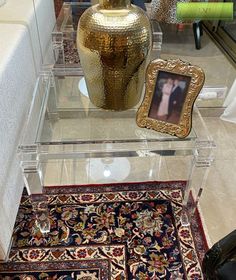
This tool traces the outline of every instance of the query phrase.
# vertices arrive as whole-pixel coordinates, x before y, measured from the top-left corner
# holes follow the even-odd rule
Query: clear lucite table
[[[82,70],[76,70],[76,76],[64,69],[48,68],[39,77],[36,85],[28,118],[18,149],[19,157],[26,188],[32,199],[38,219],[38,225],[43,233],[49,231],[49,222],[47,218],[47,207],[43,194],[43,186],[54,186],[118,182],[186,180],[187,184],[183,197],[182,223],[186,225],[195,208],[205,184],[209,168],[213,160],[213,151],[214,143],[197,108],[193,112],[193,127],[189,136],[183,139],[138,127],[135,119],[138,106],[130,110],[119,112],[108,111],[97,108],[90,103],[89,98],[79,90],[83,76]]]

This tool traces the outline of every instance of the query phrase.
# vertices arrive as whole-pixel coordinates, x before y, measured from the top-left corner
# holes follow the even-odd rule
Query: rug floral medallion
[[[165,279],[176,280],[188,279],[197,280],[203,279],[200,263],[207,247],[204,237],[200,219],[196,213],[191,222],[191,227],[182,227],[180,221],[180,217],[182,206],[182,196],[186,182],[148,182],[140,183],[81,186],[50,187],[44,188],[48,203],[51,231],[47,234],[42,234],[36,227],[30,199],[27,195],[23,196],[16,222],[13,237],[13,241],[8,262],[0,265],[0,279],[49,279],[118,280],[128,279],[149,280]]]

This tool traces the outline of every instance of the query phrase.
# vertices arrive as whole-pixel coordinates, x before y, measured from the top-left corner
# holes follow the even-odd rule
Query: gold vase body
[[[143,10],[129,3],[128,0],[101,0],[102,2],[87,9],[81,17],[78,25],[77,38],[77,44],[81,65],[83,70],[90,99],[92,103],[98,107],[111,110],[125,110],[133,107],[139,102],[142,92],[146,67],[149,61],[149,56],[152,45],[152,35],[150,23],[148,18]]]

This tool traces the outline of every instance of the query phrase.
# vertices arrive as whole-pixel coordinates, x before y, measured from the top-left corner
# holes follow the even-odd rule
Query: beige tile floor
[[[236,221],[235,217],[236,209],[236,143],[235,139],[236,129],[236,124],[225,122],[217,118],[205,118],[205,121],[212,136],[216,144],[215,156],[215,160],[208,177],[207,184],[200,201],[200,205],[210,239],[213,244],[215,242],[236,228]]]

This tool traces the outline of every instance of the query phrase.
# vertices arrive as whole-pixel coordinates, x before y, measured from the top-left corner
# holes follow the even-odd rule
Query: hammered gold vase
[[[82,15],[78,24],[77,37],[77,46],[81,64],[84,74],[89,95],[91,102],[98,107],[111,110],[125,110],[133,107],[139,102],[142,92],[146,67],[149,61],[149,56],[152,45],[152,35],[150,22],[144,11],[138,7],[130,4],[130,0],[100,0],[99,4],[93,6],[87,9]]]

